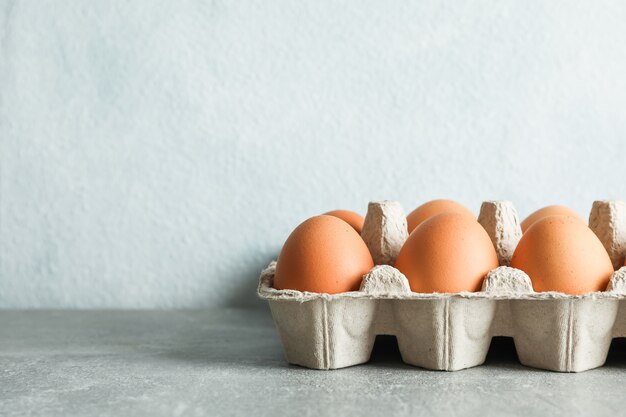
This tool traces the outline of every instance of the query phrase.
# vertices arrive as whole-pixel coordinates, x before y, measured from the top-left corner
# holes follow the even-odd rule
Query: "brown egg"
[[[492,269],[498,267],[498,258],[494,247],[487,233],[475,219],[466,214],[452,213],[442,213],[425,221],[411,233],[398,255],[395,266],[399,270],[407,277],[412,291],[423,293],[455,293],[465,291],[480,291],[484,277]]]
[[[364,222],[364,218],[359,214],[355,212],[347,210],[333,210],[323,214],[336,217],[347,222],[351,226],[360,234],[361,234]]]
[[[522,237],[512,257],[511,266],[527,273],[531,280],[534,290],[538,292],[553,291],[575,295],[605,290],[613,271],[612,263],[607,252],[598,238],[584,223],[577,219],[569,216],[550,216],[542,219],[533,224]]]
[[[358,233],[347,223],[334,216],[322,215],[308,219],[298,226],[290,235],[286,241],[278,257],[274,281],[274,288],[281,289],[289,289],[332,294],[358,290],[363,276],[374,266],[372,257],[366,245]]]
[[[525,233],[527,229],[537,221],[549,216],[558,215],[563,215],[572,217],[579,220],[584,223],[586,222],[575,212],[567,207],[559,205],[552,205],[541,208],[532,213],[522,221],[521,225],[522,233]]]
[[[469,215],[473,218],[476,219],[473,213],[459,203],[451,200],[440,199],[438,200],[433,200],[421,205],[411,212],[407,217],[408,230],[409,234],[421,223],[431,217],[446,212],[451,212]]]

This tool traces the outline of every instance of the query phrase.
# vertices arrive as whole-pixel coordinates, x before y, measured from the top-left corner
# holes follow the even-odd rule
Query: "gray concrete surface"
[[[529,369],[519,365],[510,339],[495,340],[485,366],[452,373],[427,371],[402,364],[394,339],[384,338],[378,342],[371,363],[338,371],[313,371],[286,364],[269,312],[249,310],[208,310],[204,311],[144,312],[100,311],[79,312],[0,311],[0,416],[227,416],[302,416],[346,415],[359,416],[402,415],[464,415],[469,416],[538,415],[621,415],[626,408],[623,395],[626,384],[626,345],[621,341],[614,342],[606,367],[579,374],[560,374]]]

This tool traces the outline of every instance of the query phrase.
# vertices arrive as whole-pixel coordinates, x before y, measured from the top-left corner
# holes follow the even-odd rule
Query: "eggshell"
[[[374,266],[372,257],[366,245],[358,233],[346,222],[336,217],[327,215],[322,215],[308,219],[297,227],[287,239],[278,257],[273,286],[277,289],[287,289],[332,294],[358,290],[363,276]]]
[[[521,225],[522,233],[525,233],[528,228],[536,222],[546,217],[556,215],[560,215],[569,216],[584,223],[586,222],[575,212],[567,207],[559,205],[552,205],[541,208],[532,213],[522,221]]]
[[[613,272],[613,266],[608,254],[597,236],[580,220],[570,216],[557,215],[546,217],[534,223],[522,237],[515,251],[510,265],[527,273],[531,279],[534,290],[538,292],[554,291],[572,295],[578,295],[598,291],[604,291]]]
[[[498,267],[497,254],[489,236],[482,226],[473,218],[464,213],[442,213],[423,222],[412,232],[399,253],[395,266],[399,270],[407,277],[412,291],[422,293],[455,293],[465,291],[475,292],[480,291],[484,277],[491,270]]]
[[[459,203],[451,200],[440,199],[438,200],[433,200],[421,205],[411,212],[407,217],[408,230],[409,234],[424,221],[436,215],[446,212],[451,212],[469,215],[472,218],[476,219],[473,213]]]
[[[345,210],[333,210],[323,214],[336,217],[346,222],[355,229],[357,233],[361,234],[363,228],[364,222],[364,217],[357,213],[353,211]]]

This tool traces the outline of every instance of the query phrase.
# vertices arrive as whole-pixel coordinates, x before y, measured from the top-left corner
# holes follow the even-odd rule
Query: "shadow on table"
[[[613,368],[626,369],[626,338],[615,338],[612,342],[609,351],[606,362],[604,366]]]

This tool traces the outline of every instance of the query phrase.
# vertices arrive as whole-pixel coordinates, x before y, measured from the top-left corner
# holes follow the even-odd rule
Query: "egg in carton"
[[[261,274],[258,289],[258,296],[268,301],[288,362],[314,369],[336,369],[368,362],[377,335],[395,335],[403,362],[427,369],[453,371],[481,365],[485,360],[493,336],[513,337],[520,363],[527,366],[561,372],[578,372],[602,366],[606,360],[612,337],[626,337],[626,268],[621,268],[612,275],[606,291],[575,295],[552,292],[534,292],[530,279],[523,271],[508,266],[522,233],[516,211],[512,203],[505,201],[487,201],[482,204],[478,221],[488,233],[496,250],[500,266],[490,271],[484,279],[481,291],[449,294],[412,292],[406,277],[392,266],[408,234],[405,214],[399,202],[386,201],[369,203],[362,235],[377,265],[364,276],[359,291],[328,294],[273,289],[272,284],[277,262],[272,262]],[[613,201],[595,201],[592,207],[589,224],[607,250],[615,268],[623,265],[626,248],[626,203]]]

